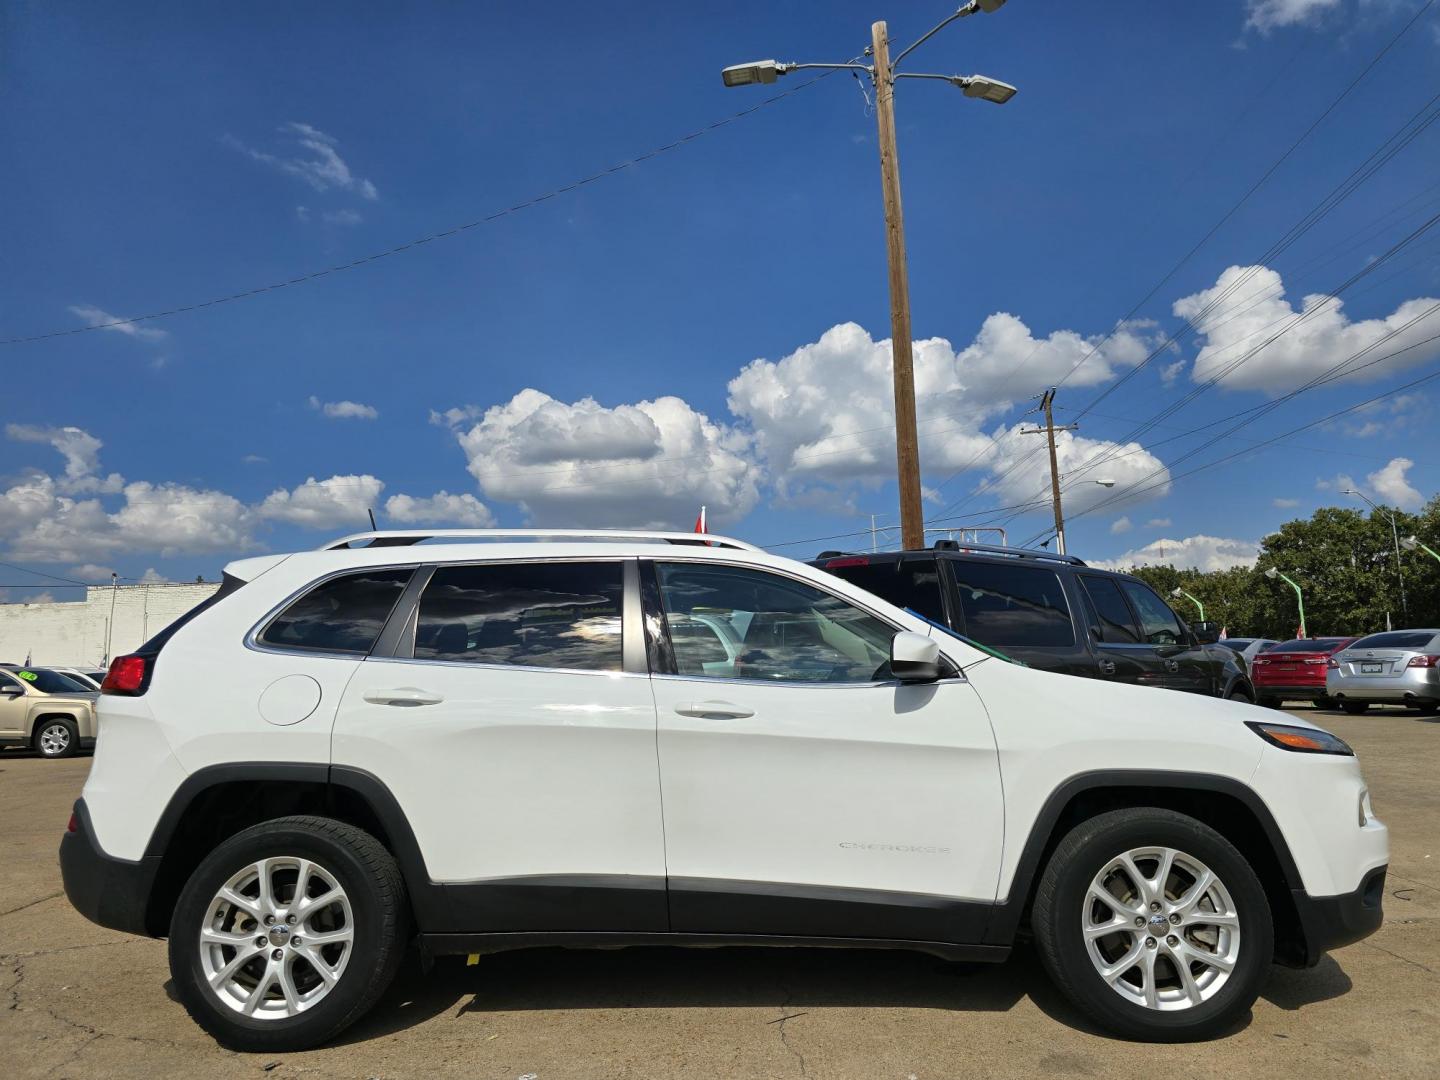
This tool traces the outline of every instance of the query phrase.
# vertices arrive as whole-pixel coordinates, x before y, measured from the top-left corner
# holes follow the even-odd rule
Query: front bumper
[[[83,798],[74,805],[75,830],[65,832],[60,845],[59,857],[64,889],[71,904],[90,921],[107,928],[140,935],[153,936],[147,926],[147,909],[161,859],[157,856],[147,856],[136,862],[115,858],[106,854],[98,845]]]
[[[1280,957],[1280,961],[1291,966],[1313,967],[1325,952],[1359,941],[1376,931],[1383,921],[1382,903],[1387,866],[1381,866],[1369,872],[1354,892],[1333,896],[1314,897],[1302,889],[1292,890],[1292,896],[1299,918],[1304,940],[1303,955]]]

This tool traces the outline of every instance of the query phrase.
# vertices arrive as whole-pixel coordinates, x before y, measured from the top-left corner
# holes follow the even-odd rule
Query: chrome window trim
[[[403,599],[410,583],[403,588],[381,626],[381,630],[371,648],[363,652],[310,649],[299,646],[278,646],[260,641],[260,637],[274,619],[298,599],[335,578],[373,571],[411,570],[413,579],[420,563],[403,563],[345,567],[309,580],[267,611],[251,628],[243,639],[243,646],[251,651],[272,654],[341,659],[359,661],[365,659],[378,644],[398,606]]]
[[[372,654],[361,659],[368,662],[394,663],[420,665],[439,665],[471,670],[505,672],[524,672],[552,674],[580,675],[613,678],[650,678],[648,672],[630,672],[618,669],[606,670],[562,668],[517,664],[497,664],[481,662],[422,657],[409,657]]]

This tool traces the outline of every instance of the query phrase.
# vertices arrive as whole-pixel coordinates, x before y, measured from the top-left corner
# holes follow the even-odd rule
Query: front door
[[[348,685],[334,728],[333,765],[368,771],[385,781],[414,831],[430,878],[445,885],[453,928],[462,931],[664,931],[667,925],[655,714],[642,645],[632,649],[636,661],[626,664],[626,635],[642,640],[633,560],[556,560],[439,565],[419,592],[418,609],[386,656],[370,655]]]
[[[679,558],[641,566],[656,698],[672,929],[679,932],[978,941],[995,896],[1004,825],[996,746],[984,708],[970,685],[958,674],[934,684],[903,685],[888,675],[889,644],[896,628],[866,610],[800,579],[770,570]]]
[[[22,737],[26,734],[25,723],[29,703],[25,686],[8,672],[0,671],[0,738],[14,739]]]

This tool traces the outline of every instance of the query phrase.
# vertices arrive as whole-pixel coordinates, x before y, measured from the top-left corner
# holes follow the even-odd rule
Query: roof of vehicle
[[[642,530],[520,529],[445,529],[441,530],[379,530],[354,534],[327,543],[317,550],[365,549],[384,547],[409,547],[435,540],[453,542],[506,540],[511,541],[549,542],[564,541],[634,542],[760,551],[755,545],[722,535]]]
[[[1061,554],[1042,549],[1016,548],[996,545],[963,543],[952,540],[938,540],[929,548],[882,552],[859,552],[832,550],[823,551],[812,561],[818,564],[839,558],[862,558],[875,561],[933,556],[937,555],[974,557],[1000,562],[1035,561],[1086,567],[1087,563],[1075,556]]]

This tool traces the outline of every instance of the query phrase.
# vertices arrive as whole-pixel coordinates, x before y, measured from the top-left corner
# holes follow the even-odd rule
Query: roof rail
[[[1082,566],[1087,565],[1083,560],[1077,557],[1041,549],[1016,548],[1005,546],[963,542],[951,539],[942,539],[935,542],[932,548],[937,551],[973,552],[983,554],[994,554],[1016,558],[1058,562]]]
[[[410,546],[433,540],[460,542],[479,540],[567,539],[574,540],[624,541],[655,541],[674,545],[709,546],[740,550],[759,551],[763,549],[743,541],[718,535],[676,532],[564,529],[445,529],[441,530],[372,531],[353,534],[327,543],[317,550]]]

